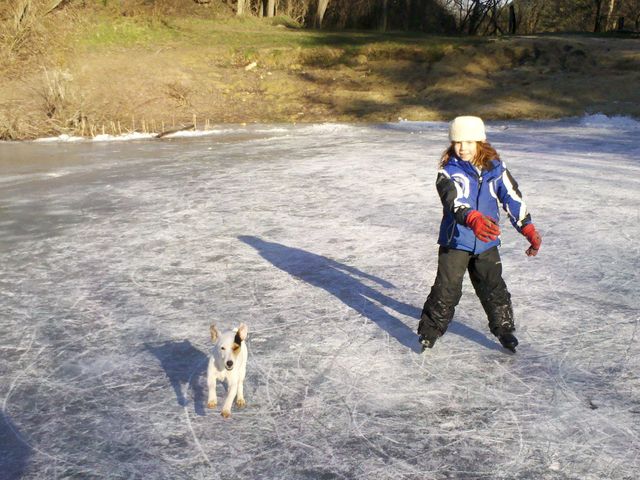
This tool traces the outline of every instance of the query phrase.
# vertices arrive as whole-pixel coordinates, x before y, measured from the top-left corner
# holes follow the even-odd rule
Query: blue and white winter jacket
[[[499,239],[485,243],[475,237],[472,229],[466,226],[466,217],[473,210],[478,210],[483,214],[498,220],[500,215],[498,201],[507,213],[513,226],[520,232],[525,225],[532,222],[517,184],[502,161],[492,160],[490,169],[480,171],[469,162],[452,155],[447,164],[438,173],[436,184],[443,206],[443,214],[438,243],[442,246],[466,251],[478,254],[500,244]]]

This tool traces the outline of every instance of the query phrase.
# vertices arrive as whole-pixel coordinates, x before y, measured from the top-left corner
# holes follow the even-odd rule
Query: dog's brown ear
[[[214,324],[211,324],[210,327],[210,333],[212,342],[216,342],[219,335],[219,333]]]
[[[243,342],[246,338],[248,333],[248,328],[245,323],[241,323],[237,330],[237,335]]]

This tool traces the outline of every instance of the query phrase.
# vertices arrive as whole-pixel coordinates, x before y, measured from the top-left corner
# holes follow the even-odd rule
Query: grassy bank
[[[261,20],[254,18],[237,19],[224,10],[202,14],[197,11],[148,11],[123,13],[107,9],[70,7],[46,13],[34,12],[29,25],[16,25],[17,18],[6,13],[2,18],[5,33],[0,37],[0,139],[21,139],[60,134],[89,135],[147,130],[156,132],[195,122],[198,128],[222,123],[339,121],[344,122],[447,119],[458,113],[474,113],[489,118],[552,118],[596,112],[640,116],[640,40],[583,36],[512,37],[495,39],[435,37],[423,35],[319,32],[295,28],[288,19]]]

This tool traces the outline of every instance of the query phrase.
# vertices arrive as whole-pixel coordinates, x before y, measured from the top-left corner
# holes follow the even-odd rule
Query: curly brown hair
[[[476,156],[472,162],[476,166],[484,170],[488,170],[491,165],[491,161],[495,159],[500,160],[499,154],[491,144],[487,142],[483,142],[477,141],[477,151]],[[440,160],[440,168],[443,168],[448,162],[451,156],[455,156],[455,142],[452,142],[450,146],[444,151]]]

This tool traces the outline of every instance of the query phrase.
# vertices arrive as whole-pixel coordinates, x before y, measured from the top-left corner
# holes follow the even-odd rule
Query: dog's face
[[[236,330],[232,330],[221,333],[217,330],[215,326],[211,325],[210,329],[212,341],[214,342],[213,354],[216,359],[219,366],[224,367],[227,371],[231,371],[236,364],[240,354],[242,342],[246,339],[248,331],[246,324],[241,324]]]

